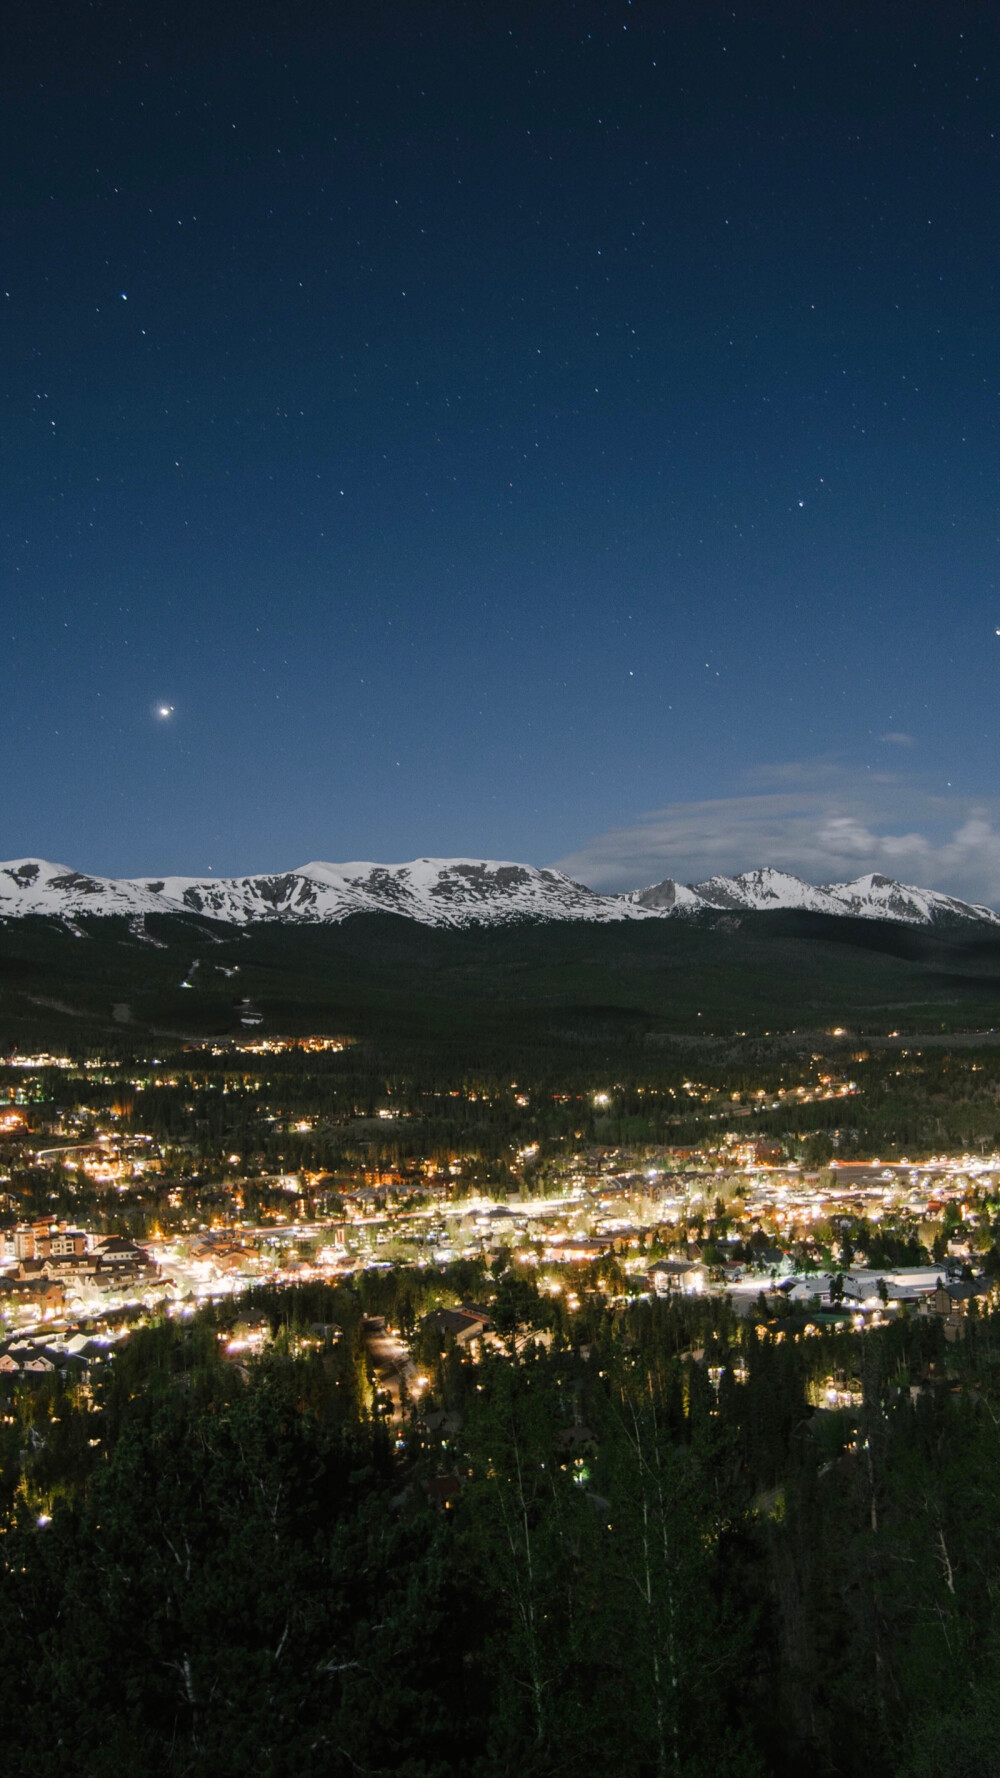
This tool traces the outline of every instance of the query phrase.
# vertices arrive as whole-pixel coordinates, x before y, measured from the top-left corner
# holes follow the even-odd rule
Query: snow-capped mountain
[[[878,874],[868,874],[846,883],[813,885],[793,875],[766,866],[732,877],[717,876],[690,886],[670,880],[633,893],[628,899],[641,906],[660,911],[682,911],[700,907],[763,911],[786,909],[896,921],[913,925],[952,923],[957,920],[1000,925],[1000,914],[985,905],[972,904],[941,893],[907,885]]]
[[[610,920],[649,916],[644,908],[624,909],[620,897],[602,896],[555,871],[508,862],[422,859],[401,865],[311,863],[285,873],[234,878],[109,879],[88,875],[31,858],[0,865],[0,918],[30,914],[67,917],[116,914],[132,917],[160,913],[197,914],[239,925],[262,920],[334,924],[357,912],[393,912],[432,926],[465,926],[526,920]]]
[[[636,905],[660,912],[681,912],[701,908],[764,911],[786,909],[896,921],[916,925],[950,923],[959,920],[1000,924],[1000,914],[985,905],[972,904],[941,893],[905,885],[879,874],[868,874],[846,883],[813,885],[793,875],[766,866],[732,877],[716,876],[691,886],[668,880],[624,897]]]
[[[358,912],[392,912],[431,926],[463,927],[533,921],[620,921],[683,917],[703,910],[736,911],[801,910],[926,925],[967,921],[1000,925],[996,911],[877,875],[865,875],[852,882],[817,886],[770,867],[687,886],[671,879],[628,894],[601,894],[553,870],[515,863],[465,859],[422,859],[399,865],[311,863],[285,873],[233,878],[107,879],[32,858],[0,864],[0,920],[40,914],[70,921],[81,915],[120,915],[136,920],[153,913],[195,914],[241,926],[256,922],[336,923]]]

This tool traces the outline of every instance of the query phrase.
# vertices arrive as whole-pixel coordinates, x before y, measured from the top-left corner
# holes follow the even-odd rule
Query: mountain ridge
[[[272,922],[336,924],[356,913],[391,912],[429,926],[450,927],[557,921],[615,922],[685,917],[704,912],[731,913],[795,910],[890,921],[911,926],[974,924],[1000,926],[996,910],[870,872],[850,882],[816,885],[770,866],[687,885],[670,878],[642,889],[618,894],[600,893],[554,869],[496,860],[423,858],[400,864],[312,862],[289,871],[226,878],[162,877],[107,879],[33,857],[0,862],[0,922],[37,914],[71,923],[79,915],[139,918],[155,913],[192,914],[237,925]]]

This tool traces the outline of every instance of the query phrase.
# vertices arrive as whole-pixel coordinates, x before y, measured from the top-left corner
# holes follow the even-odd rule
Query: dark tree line
[[[405,1276],[353,1290],[267,1291],[178,1325],[139,1330],[83,1392],[54,1376],[11,1390],[0,1432],[0,1704],[6,1773],[19,1774],[245,1774],[569,1775],[598,1766],[637,1776],[867,1774],[875,1778],[998,1772],[997,1590],[1000,1578],[1000,1323],[973,1317],[965,1340],[947,1347],[938,1324],[917,1319],[865,1334],[805,1335],[802,1322],[735,1321],[725,1302],[637,1303],[614,1311],[595,1295],[570,1319],[502,1269],[404,1293]],[[471,1358],[445,1339],[431,1353],[431,1398],[397,1426],[371,1405],[362,1316],[378,1311],[415,1319],[450,1284],[490,1296],[505,1349]],[[263,1310],[276,1337],[267,1356],[238,1367],[221,1357],[225,1321]],[[833,1376],[858,1405],[817,1411],[818,1385]],[[525,1336],[549,1322],[547,1348]]]
[[[384,1040],[319,1054],[296,1050],[264,1055],[183,1051],[153,1064],[138,1057],[109,1057],[103,1072],[47,1070],[29,1080],[39,1098],[30,1115],[43,1118],[62,1107],[104,1116],[115,1110],[120,1128],[148,1133],[164,1145],[181,1171],[204,1169],[236,1151],[245,1170],[354,1169],[366,1165],[400,1165],[464,1154],[500,1183],[516,1147],[538,1142],[544,1156],[587,1145],[663,1144],[687,1147],[751,1133],[782,1143],[789,1154],[819,1166],[836,1153],[849,1157],[907,1155],[915,1159],[943,1148],[991,1148],[1000,1142],[1000,1048],[906,1051],[833,1042],[823,1055],[777,1038],[772,1044],[687,1047],[681,1042],[659,1051],[635,1043],[596,1054],[532,1051],[512,1074],[509,1059],[474,1069],[444,1052],[396,1051]],[[855,1082],[855,1093],[798,1101],[796,1086],[821,1095],[824,1077]],[[24,1078],[11,1068],[0,1072],[0,1090],[24,1088]],[[380,1121],[376,1112],[392,1107],[400,1116]]]

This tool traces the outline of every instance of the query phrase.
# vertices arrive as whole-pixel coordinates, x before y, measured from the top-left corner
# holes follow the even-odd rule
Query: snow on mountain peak
[[[621,921],[679,917],[705,911],[797,910],[923,924],[969,920],[1000,924],[1000,916],[991,909],[873,874],[840,884],[813,885],[771,866],[688,885],[670,879],[627,894],[601,894],[553,869],[497,860],[420,858],[403,864],[311,862],[290,871],[231,878],[185,878],[108,879],[37,859],[23,858],[0,864],[0,919],[32,914],[68,919],[82,914],[140,916],[158,912],[192,914],[240,925],[258,921],[336,923],[358,912],[392,912],[430,926],[494,925],[529,920]]]
[[[688,887],[670,879],[622,898],[648,909],[666,913],[703,909],[762,911],[783,909],[898,921],[911,924],[930,924],[958,919],[1000,924],[1000,916],[992,908],[970,903],[933,891],[905,885],[875,872],[847,883],[814,885],[774,867],[762,867],[731,877],[717,875]]]
[[[41,860],[23,859],[0,865],[0,918],[31,914],[70,917],[82,914],[192,913],[237,924],[260,920],[336,923],[357,912],[394,912],[432,926],[460,926],[532,919],[573,919],[608,920],[649,917],[646,909],[625,909],[620,898],[601,895],[553,870],[504,861],[425,858],[398,865],[356,862],[341,865],[315,861],[291,871],[238,878],[192,878],[176,877],[116,880],[85,875]]]

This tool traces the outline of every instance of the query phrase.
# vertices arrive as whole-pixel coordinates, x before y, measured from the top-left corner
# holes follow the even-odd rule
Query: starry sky
[[[330,860],[462,855],[559,862],[599,888],[774,862],[820,881],[873,869],[983,898],[1000,898],[998,197],[1000,16],[980,4],[611,0],[607,3],[214,4],[201,8],[14,1],[5,16],[3,334],[3,857],[38,855],[104,874],[246,872]]]

